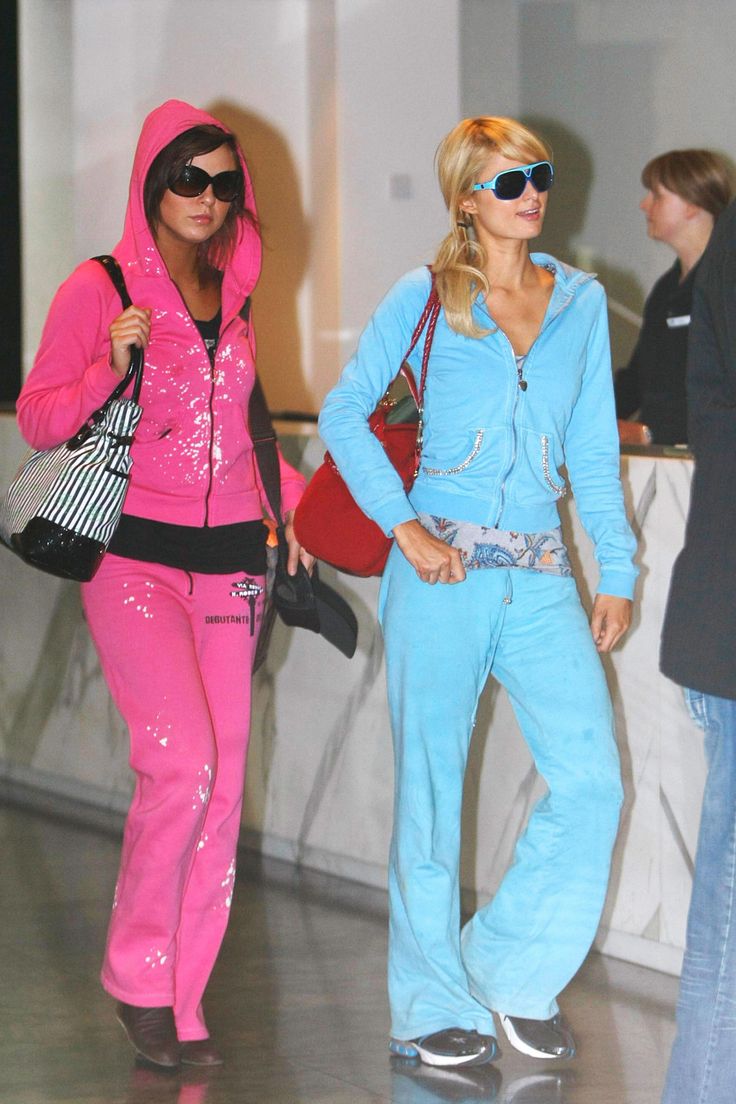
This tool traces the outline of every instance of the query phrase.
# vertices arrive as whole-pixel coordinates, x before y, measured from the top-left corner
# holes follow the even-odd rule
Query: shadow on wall
[[[558,174],[545,238],[563,258],[588,271],[596,272],[609,297],[636,314],[641,314],[644,292],[627,264],[626,270],[606,262],[606,256],[627,257],[627,249],[640,258],[646,249],[646,237],[637,206],[639,172],[652,153],[649,142],[654,131],[653,106],[654,102],[653,75],[657,69],[657,44],[647,41],[632,42],[586,32],[585,5],[578,0],[562,0],[551,5],[544,0],[521,0],[519,7],[519,69],[521,76],[520,109],[523,119],[535,125],[553,144]],[[609,311],[614,365],[627,363],[639,328]]]
[[[305,381],[301,359],[302,346],[298,315],[298,294],[305,274],[309,253],[309,230],[303,210],[297,173],[287,141],[281,133],[262,118],[229,101],[217,101],[206,105],[206,109],[233,131],[241,144],[252,175],[263,241],[263,264],[261,276],[253,296],[258,353],[258,369],[272,411],[315,409],[315,400]]]
[[[645,297],[640,284],[629,270],[619,268],[592,252],[581,248],[580,243],[584,231],[588,203],[593,180],[594,166],[591,152],[575,132],[558,121],[544,116],[526,115],[522,121],[551,145],[557,170],[548,213],[540,243],[543,250],[577,267],[595,273],[611,299],[640,314]],[[638,335],[636,327],[609,310],[609,323],[615,368],[627,363]]]

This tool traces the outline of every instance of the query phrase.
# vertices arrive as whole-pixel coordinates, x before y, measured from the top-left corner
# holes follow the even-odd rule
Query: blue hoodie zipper
[[[505,492],[508,479],[516,463],[517,457],[517,445],[516,416],[519,400],[519,392],[526,392],[529,382],[523,378],[523,369],[517,365],[516,358],[511,342],[500,327],[496,327],[498,332],[507,343],[512,360],[515,378],[514,397],[511,414],[511,424],[512,446],[510,462],[501,478],[499,505],[494,528],[499,528],[505,504]],[[573,288],[566,291],[564,299],[555,313],[545,320],[538,334],[525,356],[524,367],[527,366],[535,348],[541,337],[549,327],[562,313],[574,299],[574,289],[593,277],[586,274],[587,279],[576,281]],[[552,294],[555,294],[556,286]]]

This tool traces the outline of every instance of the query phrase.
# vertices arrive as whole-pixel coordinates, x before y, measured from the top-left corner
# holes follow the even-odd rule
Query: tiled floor
[[[593,955],[564,997],[564,1010],[576,1031],[580,1054],[572,1064],[542,1063],[515,1053],[506,1042],[498,1064],[454,1075],[408,1065],[391,1065],[387,1055],[387,1013],[384,987],[385,921],[383,896],[314,874],[301,874],[284,865],[244,859],[225,946],[208,992],[208,1021],[228,1059],[225,1066],[209,1075],[192,1071],[165,1075],[136,1064],[97,978],[116,866],[118,839],[93,830],[8,807],[0,810],[0,884],[3,893],[0,950],[0,1101],[5,1104],[350,1104],[392,1101],[399,1104],[494,1100],[501,1104],[657,1104],[672,1037],[676,979]]]

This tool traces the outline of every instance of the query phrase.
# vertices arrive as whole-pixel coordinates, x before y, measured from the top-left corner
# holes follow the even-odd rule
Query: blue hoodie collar
[[[536,265],[547,268],[554,276],[555,284],[542,328],[561,313],[570,303],[581,288],[595,279],[596,275],[576,268],[548,254],[540,252],[534,252],[529,254],[531,261]],[[482,299],[482,294],[479,290],[475,305],[488,314]]]

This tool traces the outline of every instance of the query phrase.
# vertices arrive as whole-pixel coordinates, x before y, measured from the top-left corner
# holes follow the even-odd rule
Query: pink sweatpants
[[[107,555],[93,581],[82,586],[83,605],[107,683],[130,732],[130,764],[137,777],[125,828],[120,868],[101,977],[104,988],[117,999],[141,1007],[172,1006],[181,1041],[208,1037],[200,1003],[224,935],[232,898],[250,716],[251,665],[263,610],[263,578],[238,573],[205,575]]]

